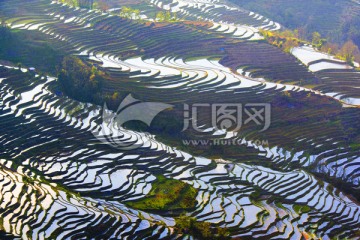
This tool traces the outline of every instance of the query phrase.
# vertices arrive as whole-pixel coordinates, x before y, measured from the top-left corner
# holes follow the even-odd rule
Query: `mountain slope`
[[[312,32],[316,31],[329,38],[333,41],[340,42],[351,39],[360,46],[360,6],[359,2],[348,0],[341,1],[331,0],[306,0],[302,1],[294,0],[254,0],[250,1],[246,0],[228,0],[231,2],[246,9],[258,12],[268,17],[273,19],[286,27],[293,29],[298,28],[304,28],[309,35],[310,36]]]

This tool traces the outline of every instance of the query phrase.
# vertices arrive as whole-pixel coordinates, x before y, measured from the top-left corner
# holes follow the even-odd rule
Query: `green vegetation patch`
[[[152,187],[151,191],[147,195],[147,196],[139,200],[129,202],[125,203],[130,207],[141,210],[176,210],[183,209],[181,210],[191,209],[195,207],[196,203],[196,198],[198,190],[188,184],[178,180],[172,179],[168,179],[163,176],[157,176],[157,179],[152,183]]]
[[[212,223],[206,222],[196,221],[196,219],[185,215],[181,215],[180,217],[174,219],[176,223],[175,227],[175,231],[182,234],[188,234],[195,237],[197,239],[228,239],[230,234],[229,230],[227,228],[215,227],[210,224]]]
[[[58,75],[58,81],[63,91],[67,93],[69,96],[81,101],[89,101],[98,103],[100,98],[99,93],[100,95],[103,80],[105,76],[105,73],[99,70],[94,66],[84,61],[79,58],[72,56],[66,56],[63,60],[61,65],[61,69]]]
[[[296,205],[293,205],[293,208],[295,212],[299,214],[303,213],[307,213],[311,211],[311,208],[308,206],[298,205],[294,204]]]

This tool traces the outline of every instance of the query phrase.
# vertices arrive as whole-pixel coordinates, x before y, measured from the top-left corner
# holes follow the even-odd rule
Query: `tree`
[[[164,21],[169,22],[171,21],[172,17],[170,11],[166,11],[164,18]]]
[[[155,17],[155,20],[158,22],[175,22],[179,20],[177,17],[177,14],[175,13],[172,14],[170,11],[165,11],[167,12],[158,12]]]
[[[301,28],[296,29],[298,34],[298,38],[302,40],[308,39],[307,38],[307,32],[305,28],[303,27],[299,27]]]
[[[134,9],[130,7],[123,6],[121,10],[119,15],[124,18],[134,19],[139,20],[140,18],[140,10],[138,9]]]
[[[119,15],[124,18],[131,18],[131,8],[129,7],[123,6],[121,9],[120,13]]]
[[[299,46],[298,40],[296,39],[286,39],[285,43],[282,46],[283,51],[288,53],[295,47]]]
[[[314,46],[318,46],[321,45],[321,34],[317,32],[314,32],[312,35],[312,43]]]
[[[282,37],[287,38],[294,38],[295,37],[295,33],[290,30],[286,30],[282,32],[281,35]]]
[[[140,10],[139,9],[135,9],[131,12],[133,13],[133,18],[137,20],[141,19],[140,18]]]
[[[359,48],[355,45],[353,41],[349,40],[341,48],[339,53],[342,58],[348,63],[352,65],[354,60],[355,55],[359,54]]]
[[[156,15],[156,16],[155,20],[159,22],[163,22],[165,19],[165,14],[162,12],[158,12]]]
[[[109,8],[109,6],[107,2],[105,1],[107,0],[98,0],[94,3],[93,7],[97,9],[99,9],[103,11],[107,11]]]
[[[339,46],[338,44],[330,43],[326,43],[323,47],[322,45],[321,51],[324,52],[328,52],[326,53],[334,55],[338,54],[339,50]]]
[[[114,92],[112,96],[113,97],[111,97],[114,102],[119,98],[119,93],[118,92]]]
[[[177,14],[175,11],[173,14],[173,18],[172,16],[173,20],[174,21],[178,21]]]
[[[67,4],[74,7],[79,7],[79,0],[60,0],[60,2]]]
[[[357,54],[355,54],[354,59],[357,63],[360,63],[360,52]],[[360,67],[356,68],[359,70],[360,70]]]

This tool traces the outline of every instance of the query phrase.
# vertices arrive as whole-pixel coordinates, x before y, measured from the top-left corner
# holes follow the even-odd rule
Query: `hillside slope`
[[[286,27],[294,29],[297,28],[304,28],[309,35],[316,30],[333,41],[340,42],[351,39],[360,46],[360,5],[358,2],[349,0],[344,1],[328,0],[306,0],[302,1],[292,0],[255,0],[251,1],[243,0],[229,0],[229,1],[246,9],[258,12],[269,18],[273,19]]]

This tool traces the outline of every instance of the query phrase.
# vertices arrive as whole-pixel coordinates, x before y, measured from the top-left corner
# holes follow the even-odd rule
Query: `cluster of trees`
[[[169,11],[164,11],[166,12],[161,11],[159,12],[157,12],[155,17],[155,21],[160,22],[176,22],[180,20],[177,17],[177,16],[176,12],[172,13]]]
[[[130,7],[124,6],[121,9],[120,13],[119,15],[124,18],[134,19],[135,20],[139,20],[141,19],[140,14],[140,10],[138,9],[134,9]]]
[[[331,43],[327,43],[322,46],[320,50],[329,54],[335,55],[338,58],[345,61],[349,64],[352,65],[354,61],[359,62],[360,62],[360,51],[358,47],[352,40],[349,40],[346,42],[341,46],[339,44]]]
[[[320,49],[327,41],[326,39],[322,38],[321,34],[318,32],[313,32],[311,42],[313,46]]]
[[[309,40],[303,29],[296,29],[293,31],[288,29],[283,31],[273,32],[265,30],[260,30],[260,32],[269,43],[278,47],[282,49],[286,52],[290,52],[290,50],[294,47],[299,46],[300,43],[306,43],[310,44],[310,43],[315,47],[319,49],[328,41],[324,38],[322,38],[321,34],[317,32],[312,33],[312,38]]]
[[[217,227],[219,228],[211,227],[211,223],[207,222],[202,222],[198,221],[197,222],[195,218],[184,215],[182,215],[174,219],[176,223],[175,227],[176,231],[177,231],[181,233],[189,234],[197,239],[220,239],[224,240],[226,239],[230,239],[229,236],[230,234],[228,230],[229,229]]]
[[[103,104],[105,101],[110,109],[116,109],[124,95],[116,91],[112,93],[104,93],[103,88],[103,84],[108,76],[96,66],[88,63],[75,56],[65,56],[62,61],[59,67],[58,72],[58,84],[61,90],[69,96],[77,100],[85,102],[91,102],[97,104]]]
[[[280,48],[286,52],[290,52],[293,47],[297,47],[301,43],[305,43],[312,44],[316,48],[323,52],[334,55],[339,59],[346,61],[348,64],[353,65],[354,61],[360,62],[360,53],[359,49],[355,43],[351,40],[349,40],[342,45],[337,44],[329,42],[327,39],[322,37],[320,33],[316,32],[313,33],[311,40],[307,39],[305,34],[303,33],[302,29],[295,29],[294,31],[288,30],[276,32],[273,32],[265,30],[260,30],[260,32],[269,43]]]
[[[67,4],[71,6],[78,7],[79,7],[79,1],[77,0],[58,0],[58,2]]]
[[[260,30],[260,32],[269,43],[280,48],[281,49],[285,52],[290,52],[292,48],[298,46],[300,42],[299,35],[298,31],[296,29],[295,31],[287,30],[280,32],[273,32],[265,30]]]
[[[140,15],[141,11],[138,9],[130,8],[132,7],[123,6],[120,11],[119,16],[125,18],[136,20],[140,20],[141,19]],[[155,14],[155,21],[158,22],[175,22],[180,21],[178,20],[176,12],[172,13],[169,11],[160,11]]]
[[[349,40],[342,44],[332,43],[329,39],[323,38],[319,32],[314,32],[312,35],[311,44],[319,50],[335,56],[339,59],[346,61],[348,64],[353,65],[354,60],[355,61],[359,62],[360,60],[360,52],[358,46],[351,40]],[[307,42],[306,38],[303,41]]]
[[[65,3],[72,6],[77,7],[81,7],[91,9],[93,9],[94,4],[94,0],[58,0],[62,3]]]
[[[94,9],[92,8],[99,9],[105,11],[109,9],[109,7],[106,1],[107,0],[58,0],[59,2],[68,4],[68,5],[76,7],[81,7],[85,8]],[[119,14],[120,17],[136,20],[141,20],[141,15],[140,17],[141,10],[126,6],[123,6]],[[155,21],[158,22],[175,22],[180,21],[178,20],[176,12],[172,13],[169,11],[161,11],[156,13],[155,17]]]
[[[318,45],[319,50],[326,45],[326,49],[329,49],[340,58],[345,60],[351,62],[352,54],[355,61],[360,61],[360,57],[356,49],[352,49],[353,42],[356,46],[360,47],[360,9],[356,7],[356,3],[348,1],[345,5],[343,1],[329,0],[304,0],[300,1],[296,0],[254,0],[250,1],[246,0],[229,0],[232,2],[246,9],[254,11],[280,23],[284,26],[291,29],[298,29],[300,39],[308,39],[310,40],[315,39],[314,45]],[[347,56],[341,49],[345,50],[350,48],[353,53]],[[321,39],[326,41],[319,42]],[[321,34],[324,38],[320,38]]]
[[[101,92],[103,80],[105,76],[104,72],[98,70],[95,66],[87,64],[78,57],[71,56],[67,56],[63,59],[58,75],[58,81],[63,91],[67,93],[69,96],[81,101],[88,102],[99,102],[101,98]]]
[[[358,46],[351,40],[349,40],[342,44],[342,45],[335,43],[329,42],[331,41],[325,38],[322,38],[321,34],[315,31],[312,35],[312,42],[311,40],[312,45],[321,51],[329,54],[334,55],[339,59],[346,61],[348,64],[353,65],[354,61],[360,62],[360,52]]]

